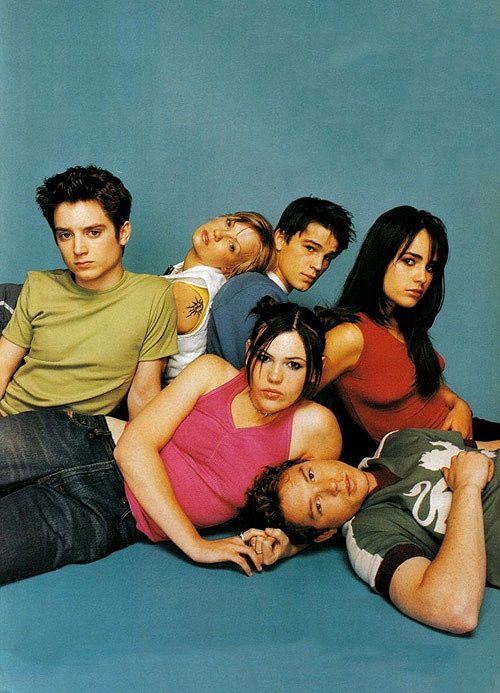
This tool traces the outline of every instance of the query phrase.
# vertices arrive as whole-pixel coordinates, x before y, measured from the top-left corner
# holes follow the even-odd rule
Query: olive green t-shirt
[[[177,351],[176,312],[171,283],[163,277],[125,272],[120,281],[110,289],[99,291],[83,289],[74,282],[68,269],[39,272],[29,272],[13,315],[2,335],[9,341],[28,350],[24,361],[14,374],[0,403],[0,413],[11,414],[42,407],[66,406],[85,413],[110,413],[125,396],[131,384],[139,361],[150,361],[169,356]]]

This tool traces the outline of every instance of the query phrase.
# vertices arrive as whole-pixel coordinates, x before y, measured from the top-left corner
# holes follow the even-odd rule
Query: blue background
[[[297,196],[311,194],[336,200],[352,211],[360,240],[379,213],[398,204],[412,204],[440,216],[448,226],[451,244],[446,302],[433,331],[436,346],[446,358],[448,383],[482,416],[499,419],[497,355],[500,317],[498,216],[499,7],[492,1],[433,0],[382,2],[192,0],[138,1],[44,0],[28,3],[0,0],[0,134],[1,138],[0,179],[1,238],[0,281],[22,281],[26,270],[60,266],[61,262],[49,230],[34,203],[34,190],[45,177],[75,164],[94,163],[117,172],[134,195],[133,236],[125,258],[130,270],[158,273],[185,254],[192,230],[207,218],[226,211],[255,208],[275,223],[284,206]],[[343,255],[309,294],[291,296],[310,305],[333,300],[355,256],[355,247]]]

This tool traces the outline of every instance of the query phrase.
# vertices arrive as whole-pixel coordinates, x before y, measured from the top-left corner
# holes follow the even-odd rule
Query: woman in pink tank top
[[[371,227],[361,247],[353,268],[348,276],[339,299],[333,309],[318,309],[318,314],[327,328],[325,358],[322,386],[335,381],[334,388],[350,418],[368,434],[372,441],[378,441],[388,432],[403,428],[429,428],[458,431],[466,439],[494,440],[500,436],[500,425],[473,418],[470,407],[443,382],[444,360],[434,351],[428,332],[442,305],[444,294],[444,270],[448,255],[447,232],[442,221],[428,212],[401,205],[382,214]],[[372,453],[373,443],[351,448],[351,457]],[[344,438],[350,443],[357,435],[343,426]]]
[[[245,369],[240,372],[217,356],[202,356],[187,367],[130,423],[117,444],[115,458],[124,477],[127,497],[139,530],[153,541],[171,539],[192,559],[199,562],[233,561],[250,575],[249,558],[259,570],[262,558],[239,537],[209,541],[200,536],[197,528],[221,523],[235,516],[244,501],[245,492],[263,466],[277,464],[287,458],[313,458],[338,457],[341,446],[340,432],[335,417],[326,408],[307,400],[316,390],[321,378],[324,335],[321,325],[312,312],[295,304],[277,302],[266,296],[255,308],[258,318],[249,343]],[[286,545],[275,544],[276,558],[293,550],[286,540]]]
[[[250,575],[252,562],[257,569],[295,551],[283,533],[272,547],[247,546],[243,535],[215,540],[204,539],[197,530],[233,518],[244,501],[246,491],[263,466],[276,465],[286,459],[338,458],[341,446],[340,431],[331,411],[306,399],[314,393],[321,379],[324,330],[314,313],[293,303],[278,303],[266,296],[255,308],[258,319],[248,345],[246,367],[240,372],[217,356],[202,356],[187,366],[125,429],[125,421],[61,410],[32,411],[0,419],[0,523],[2,527],[0,584],[57,568],[68,563],[90,562],[146,536],[153,541],[171,540],[196,562],[232,561]]]

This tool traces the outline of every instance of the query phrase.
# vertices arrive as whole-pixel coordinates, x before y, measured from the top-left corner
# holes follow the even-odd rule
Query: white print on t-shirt
[[[452,495],[443,477],[436,482],[424,480],[415,484],[409,492],[403,495],[410,497],[417,497],[412,512],[415,521],[422,526],[426,527],[435,522],[434,530],[438,533],[444,534],[446,529],[446,522],[451,505]],[[449,467],[452,457],[462,450],[449,442],[443,441],[431,442],[432,446],[440,446],[423,453],[419,462],[419,466],[432,471],[437,471],[445,467]],[[429,509],[426,517],[420,517],[421,506],[428,495]]]
[[[433,486],[432,481],[426,480],[418,483],[404,496],[411,497],[418,496],[412,511],[413,516],[417,523],[425,527],[429,526],[435,520],[435,525],[434,529],[437,533],[444,534],[446,529],[446,521],[450,510],[452,494],[448,487],[443,477]],[[430,490],[428,515],[424,518],[419,516],[420,508]]]

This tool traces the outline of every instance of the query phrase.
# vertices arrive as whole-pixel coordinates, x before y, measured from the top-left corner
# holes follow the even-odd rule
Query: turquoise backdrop
[[[49,230],[34,204],[34,190],[43,178],[74,164],[94,163],[118,173],[132,192],[134,236],[125,256],[129,269],[156,273],[183,256],[191,232],[202,220],[225,211],[256,208],[275,222],[284,206],[296,196],[312,194],[336,200],[352,211],[360,239],[380,212],[403,203],[425,208],[444,219],[449,231],[452,252],[447,273],[447,300],[433,331],[436,346],[446,358],[448,382],[484,417],[500,419],[497,357],[500,319],[498,214],[499,150],[499,8],[493,0],[311,1],[285,0],[38,0],[34,2],[0,1],[0,206],[1,214],[0,281],[22,281],[26,271],[61,265]],[[355,256],[355,247],[341,257],[308,295],[291,295],[310,304],[333,300]]]

